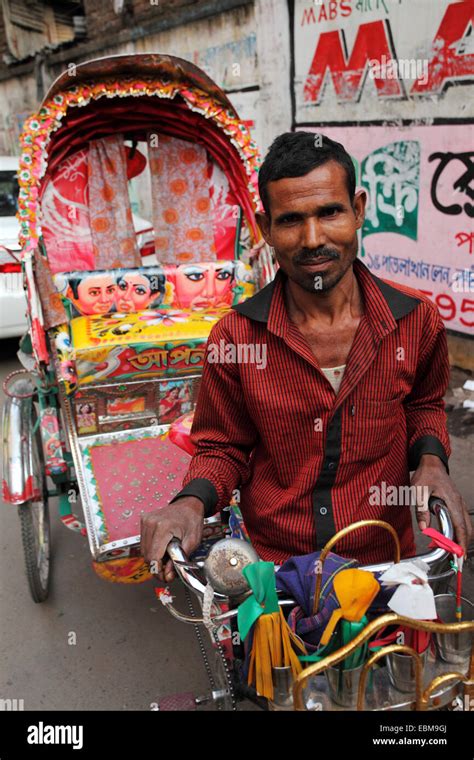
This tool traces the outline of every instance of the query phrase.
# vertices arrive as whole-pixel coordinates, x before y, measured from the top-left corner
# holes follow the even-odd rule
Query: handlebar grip
[[[165,554],[163,558],[163,563],[169,559],[175,562],[181,563],[187,561],[187,557],[182,547],[181,542],[178,538],[173,536],[170,540],[167,546]]]
[[[445,501],[439,497],[435,496],[431,496],[428,503],[430,512],[437,517],[440,525],[440,530],[443,535],[450,540],[454,540],[454,528],[451,516],[449,512]]]
[[[445,501],[439,497],[435,496],[430,496],[428,501],[430,511],[435,515],[441,509],[448,509]]]

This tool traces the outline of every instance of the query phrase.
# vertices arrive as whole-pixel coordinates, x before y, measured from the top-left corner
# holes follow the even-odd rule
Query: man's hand
[[[152,567],[152,572],[156,572],[160,579],[169,582],[174,579],[175,573],[170,559],[163,568],[163,557],[169,542],[174,536],[181,541],[185,553],[190,554],[200,543],[203,529],[204,511],[204,503],[196,497],[190,496],[184,496],[166,507],[149,513],[142,516],[141,525],[141,550],[145,561],[149,563],[156,562],[156,569]]]
[[[430,514],[428,508],[428,501],[431,496],[435,496],[445,501],[453,522],[456,540],[462,547],[466,553],[473,532],[471,520],[464,500],[448,474],[441,460],[436,455],[422,455],[420,463],[411,480],[411,485],[416,486],[417,500],[416,504],[418,525],[421,531],[430,525]]]

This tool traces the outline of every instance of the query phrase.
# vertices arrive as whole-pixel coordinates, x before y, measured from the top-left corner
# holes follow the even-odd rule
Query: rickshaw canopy
[[[41,231],[41,197],[48,182],[65,159],[83,149],[92,141],[118,134],[131,141],[146,140],[151,133],[177,138],[203,146],[228,179],[229,187],[242,211],[253,243],[261,239],[254,216],[259,204],[256,181],[259,153],[248,128],[240,119],[224,92],[194,64],[174,56],[144,53],[100,58],[80,64],[62,74],[52,85],[38,111],[26,120],[20,140],[22,152],[20,158],[19,181],[20,186],[19,201],[20,241],[25,251],[37,247]]]

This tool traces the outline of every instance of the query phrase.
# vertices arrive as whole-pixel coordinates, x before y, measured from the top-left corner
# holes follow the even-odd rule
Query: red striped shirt
[[[291,556],[319,550],[336,531],[361,519],[383,519],[392,525],[398,533],[403,557],[415,554],[410,505],[401,497],[383,504],[383,488],[409,486],[409,471],[416,469],[422,453],[437,454],[447,465],[450,449],[443,398],[450,377],[445,327],[435,306],[419,292],[375,277],[359,259],[353,267],[364,299],[364,312],[356,333],[338,394],[323,374],[304,336],[289,318],[284,301],[284,274],[280,269],[274,281],[249,300],[235,307],[214,326],[208,339],[208,352],[190,439],[197,447],[179,495],[190,494],[203,498],[207,516],[229,504],[233,489],[240,488],[240,507],[252,542],[262,559],[280,564]],[[335,548],[338,554],[357,558],[363,565],[393,559],[393,540],[387,531],[372,527],[348,535]],[[219,349],[222,360],[227,346],[252,346],[266,352],[266,366],[259,368],[259,362],[211,361],[211,350]],[[374,485],[381,490],[378,500]]]

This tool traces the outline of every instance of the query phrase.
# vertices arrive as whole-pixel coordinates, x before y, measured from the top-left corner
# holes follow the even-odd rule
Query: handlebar
[[[196,563],[190,562],[182,547],[180,540],[176,538],[172,538],[167,547],[167,554],[172,561],[176,572],[185,585],[197,594],[203,596],[206,584],[202,580],[195,572],[199,567]],[[215,592],[214,597],[217,601],[223,601],[228,599],[222,594]]]
[[[167,554],[172,561],[176,572],[178,576],[185,586],[190,589],[203,600],[206,587],[206,583],[197,575],[195,571],[201,568],[199,565],[190,561],[183,549],[180,541],[176,538],[172,538],[167,547]],[[204,623],[204,619],[184,615],[178,611],[168,602],[166,606],[170,613],[182,622],[193,624],[200,623]],[[212,624],[219,625],[236,616],[238,612],[237,608],[212,616]],[[213,594],[213,601],[218,602],[228,602],[229,597],[216,591]],[[280,607],[294,606],[294,600],[279,598],[278,603]]]
[[[207,583],[195,572],[200,569],[200,565],[190,561],[177,538],[171,538],[167,548],[168,557],[172,560],[176,572],[182,583],[203,599]],[[453,524],[445,502],[437,497],[430,497],[429,502],[429,511],[438,518],[441,532],[445,537],[452,540],[454,536]],[[425,562],[434,573],[428,575],[428,581],[434,581],[443,578],[446,574],[441,574],[434,572],[437,567],[438,571],[442,563],[447,560],[449,554],[445,549],[436,548],[426,554],[417,557]],[[375,573],[383,573],[394,563],[390,561],[371,565],[361,566],[360,569]],[[219,624],[238,614],[236,608],[213,617],[213,622]],[[181,621],[190,623],[203,622],[198,619],[181,615],[168,604],[171,613]],[[228,596],[214,591],[214,601],[228,602]],[[279,598],[279,606],[294,606],[295,602],[291,599]],[[409,562],[415,558],[401,559],[400,563]]]
[[[448,539],[454,540],[454,531],[451,517],[443,500],[437,497],[430,497],[429,502],[429,511],[438,518],[442,535]],[[425,555],[421,555],[416,558],[425,561],[431,567],[441,562],[447,558],[449,553],[445,550],[436,547],[430,552]],[[360,568],[372,572],[377,572],[384,573],[393,563],[389,562],[371,565],[364,566]],[[428,576],[428,580],[435,580],[441,577],[435,574]],[[401,560],[401,563],[405,562],[412,561],[414,557]]]

